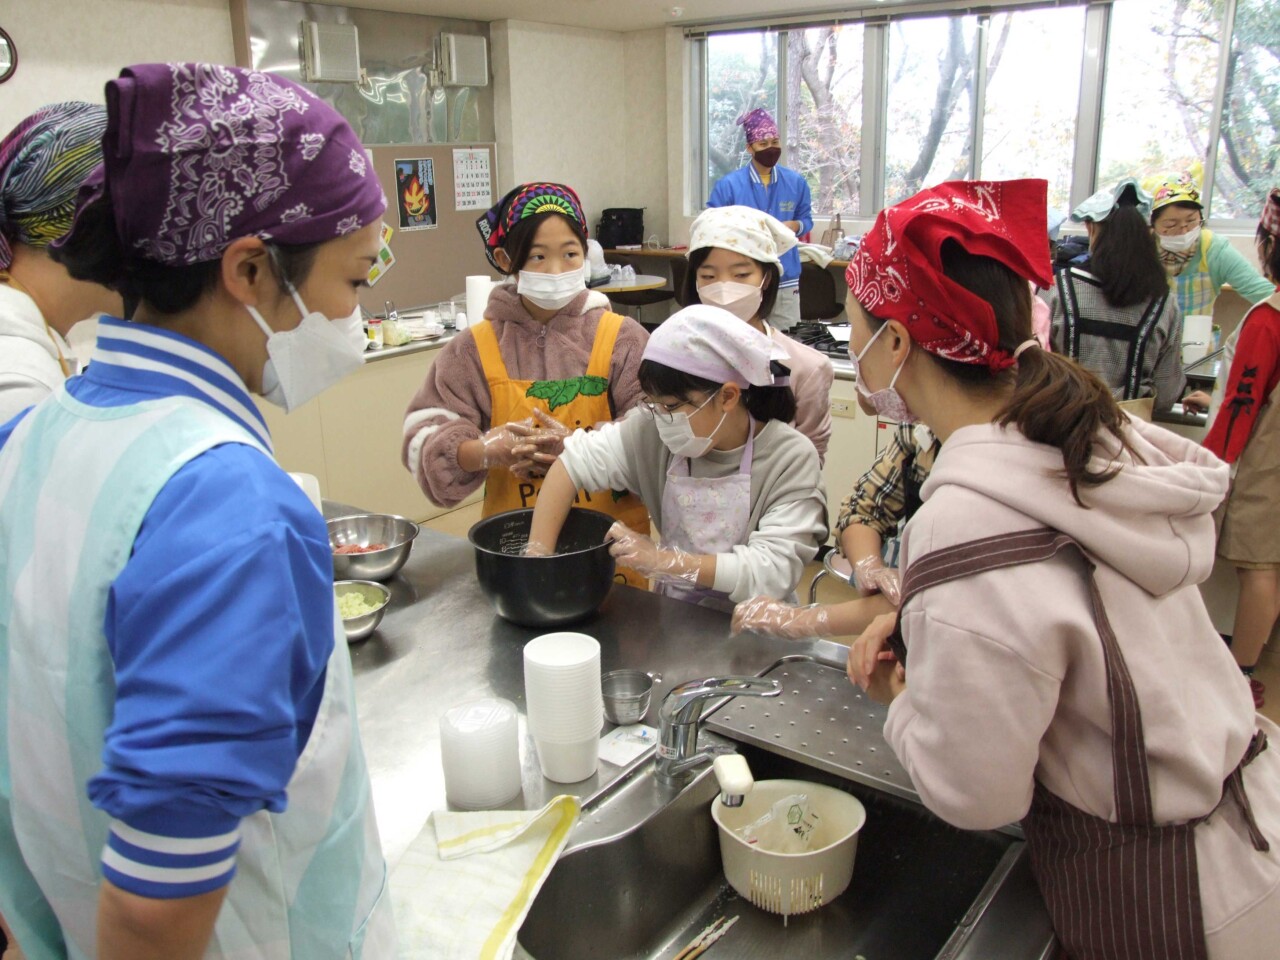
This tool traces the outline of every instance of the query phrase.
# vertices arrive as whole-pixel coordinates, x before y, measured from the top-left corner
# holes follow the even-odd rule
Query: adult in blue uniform
[[[356,296],[376,256],[385,199],[356,135],[336,111],[300,86],[271,74],[207,64],[153,64],[130,67],[108,85],[103,171],[87,181],[72,229],[52,253],[74,276],[121,292],[128,320],[103,317],[90,367],[0,429],[0,791],[0,909],[29,960],[224,960],[389,960],[396,955],[383,861],[356,724],[350,665],[332,590],[330,548],[323,518],[272,457],[269,433],[251,394],[294,409],[363,362]]]
[[[751,162],[720,179],[713,188],[707,207],[720,207],[738,205],[752,207],[773,216],[799,236],[812,230],[811,193],[805,178],[792,169],[778,165],[781,149],[778,127],[772,116],[761,107],[739,116],[737,123],[743,127]],[[777,299],[767,321],[773,328],[786,332],[800,321],[799,284],[801,266],[798,249],[781,255],[782,270]]]

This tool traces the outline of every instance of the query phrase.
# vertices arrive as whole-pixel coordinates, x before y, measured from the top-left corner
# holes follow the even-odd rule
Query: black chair
[[[643,307],[655,305],[675,298],[675,291],[668,289],[643,290],[614,292],[606,294],[613,305],[635,308],[637,321],[650,330],[656,328],[657,324],[644,324],[642,311]],[[607,262],[625,265],[629,262],[626,258],[606,255]]]
[[[834,319],[844,312],[844,304],[840,296],[835,275],[828,269],[808,261],[802,261],[799,281],[800,313],[801,320],[810,321],[826,321]]]
[[[681,308],[691,305],[685,301],[683,294],[688,268],[688,260],[682,256],[670,260],[675,301]]]

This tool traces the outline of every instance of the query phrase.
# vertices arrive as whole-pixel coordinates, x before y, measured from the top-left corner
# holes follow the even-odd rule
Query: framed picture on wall
[[[434,161],[430,158],[413,159],[395,159],[396,200],[399,230],[406,231],[432,229],[437,226],[436,188],[434,174]]]

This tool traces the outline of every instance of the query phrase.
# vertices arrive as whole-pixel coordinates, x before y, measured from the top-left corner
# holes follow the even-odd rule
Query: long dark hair
[[[221,272],[221,260],[217,259],[184,266],[171,266],[137,256],[121,242],[116,229],[109,196],[105,193],[78,211],[75,230],[63,243],[49,248],[52,259],[65,266],[74,279],[94,282],[122,294],[125,319],[131,318],[140,303],[145,303],[160,315],[171,316],[191,308],[204,296],[216,289]],[[296,287],[306,281],[314,262],[319,243],[306,245],[274,245],[285,279]]]
[[[715,247],[706,247],[694,251],[688,255],[688,265],[681,293],[681,302],[686,305],[698,304],[702,302],[698,292],[697,272]],[[776,303],[781,272],[776,264],[750,259],[764,271],[766,280],[762,293],[762,300],[757,316],[765,319],[771,314]]]
[[[1158,254],[1155,240],[1148,225],[1126,194],[1121,198],[1119,206],[1104,220],[1094,224],[1094,234],[1087,268],[1100,282],[1104,297],[1111,306],[1121,308],[1144,304],[1168,292],[1169,280]]]
[[[723,384],[696,376],[652,360],[642,360],[638,372],[638,381],[643,391],[651,397],[668,396],[690,401],[692,392],[711,394],[720,390]],[[795,419],[796,405],[794,394],[789,386],[749,386],[743,390],[743,402],[749,414],[761,423],[777,419],[787,424]],[[787,369],[778,364],[776,372],[782,372]]]
[[[1123,432],[1129,421],[1102,380],[1072,360],[1042,349],[1024,349],[1015,367],[993,374],[984,366],[959,363],[928,355],[944,372],[967,386],[985,389],[1013,385],[1013,393],[996,419],[1001,426],[1015,425],[1029,440],[1058,448],[1063,455],[1064,473],[1075,501],[1083,506],[1079,493],[1080,485],[1097,486],[1115,477],[1121,468],[1115,464],[1097,470],[1089,466],[1102,432],[1113,434],[1123,449],[1132,452]],[[947,240],[942,247],[942,271],[949,278],[991,304],[998,323],[1000,349],[1011,352],[1031,337],[1031,290],[1027,281],[993,258],[968,253],[955,241]]]

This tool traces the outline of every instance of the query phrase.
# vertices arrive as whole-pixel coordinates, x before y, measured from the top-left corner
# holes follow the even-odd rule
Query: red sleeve
[[[1280,380],[1280,313],[1268,307],[1259,307],[1250,313],[1240,334],[1222,405],[1204,442],[1205,446],[1228,463],[1235,462],[1243,452],[1258,418],[1259,412]]]

